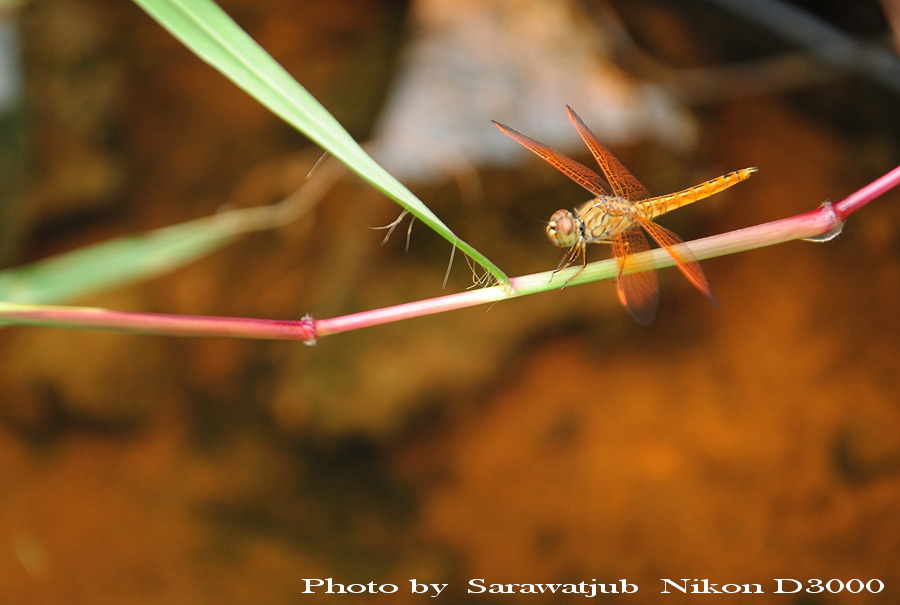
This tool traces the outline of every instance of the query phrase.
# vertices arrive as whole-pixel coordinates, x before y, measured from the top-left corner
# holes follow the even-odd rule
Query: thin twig
[[[886,88],[895,94],[900,93],[900,58],[886,46],[861,43],[849,35],[819,19],[810,13],[781,0],[757,0],[748,3],[743,0],[707,0],[730,10],[746,19],[763,26],[802,46],[825,63],[849,72],[854,72]]]

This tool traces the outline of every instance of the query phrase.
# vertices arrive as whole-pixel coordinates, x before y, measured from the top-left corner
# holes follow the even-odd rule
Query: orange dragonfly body
[[[606,179],[580,163],[498,122],[493,123],[503,132],[536,154],[594,195],[593,199],[576,208],[574,213],[565,209],[554,212],[546,228],[547,235],[555,246],[569,248],[556,271],[567,267],[580,257],[586,266],[586,245],[590,243],[610,243],[618,266],[616,285],[619,300],[639,324],[648,325],[655,317],[658,306],[658,285],[655,271],[627,272],[629,256],[649,249],[649,244],[641,229],[647,232],[673,259],[679,269],[695,287],[715,302],[707,280],[698,262],[679,236],[654,222],[656,217],[724,190],[750,177],[757,169],[752,167],[732,172],[676,193],[648,198],[649,192],[602,144],[576,113],[567,105],[568,114],[598,163]]]

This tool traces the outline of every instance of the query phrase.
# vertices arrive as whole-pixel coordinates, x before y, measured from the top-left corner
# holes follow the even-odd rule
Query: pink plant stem
[[[864,206],[870,201],[886,192],[900,183],[900,166],[899,166],[835,204],[835,210],[843,221],[853,212]]]
[[[396,321],[508,299],[566,286],[572,286],[614,276],[617,267],[613,259],[593,263],[572,278],[579,268],[571,268],[557,273],[547,272],[512,278],[508,287],[501,285],[328,319],[316,320],[315,325],[318,337]],[[686,243],[698,261],[709,258],[797,239],[816,238],[839,230],[842,224],[829,203],[816,210],[792,217],[693,241]],[[674,265],[674,261],[664,250],[656,249],[630,257],[629,272],[637,272]]]
[[[570,286],[614,277],[617,270],[615,262],[610,259],[589,264],[585,269],[571,268],[557,273],[547,272],[512,278],[508,285],[501,285],[328,319],[274,320],[240,318],[133,313],[94,308],[28,305],[0,302],[0,324],[19,324],[186,336],[211,336],[291,340],[301,340],[312,345],[319,337],[445,311],[454,310],[560,288],[564,283]],[[900,166],[835,204],[827,203],[815,210],[791,217],[693,241],[686,244],[698,260],[762,247],[796,239],[826,241],[839,234],[847,217],[873,199],[900,184]],[[664,250],[655,249],[633,256],[628,271],[640,271],[670,266],[675,263]]]
[[[116,311],[99,308],[81,307],[19,305],[0,302],[0,325],[6,320],[14,319],[16,324],[35,325],[138,333],[161,334],[177,336],[207,336],[315,341],[314,321],[309,317],[298,320],[269,320],[263,319],[140,313]]]

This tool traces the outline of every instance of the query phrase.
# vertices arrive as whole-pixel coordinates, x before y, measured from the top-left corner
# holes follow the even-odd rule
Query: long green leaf
[[[105,289],[132,283],[138,279],[147,279],[183,266],[220,248],[248,232],[271,227],[270,207],[235,210],[134,235],[120,237],[65,253],[27,265],[0,271],[0,301],[33,305],[61,303]]]
[[[202,59],[210,64],[269,109],[310,138],[375,187],[390,197],[416,217],[470,257],[498,280],[508,284],[508,278],[500,269],[474,248],[459,238],[413,194],[368,155],[327,110],[260,46],[211,0],[133,0],[165,28]]]

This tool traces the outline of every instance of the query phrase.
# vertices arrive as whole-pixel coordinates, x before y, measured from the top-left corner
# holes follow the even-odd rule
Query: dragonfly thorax
[[[560,209],[553,213],[546,227],[546,232],[548,237],[553,244],[558,247],[570,248],[583,240],[584,234],[584,226],[582,220],[568,210]]]
[[[610,196],[600,196],[575,209],[575,215],[582,224],[582,233],[587,243],[608,242],[619,233],[630,230],[636,227],[634,215],[639,211],[634,202],[620,197]]]

